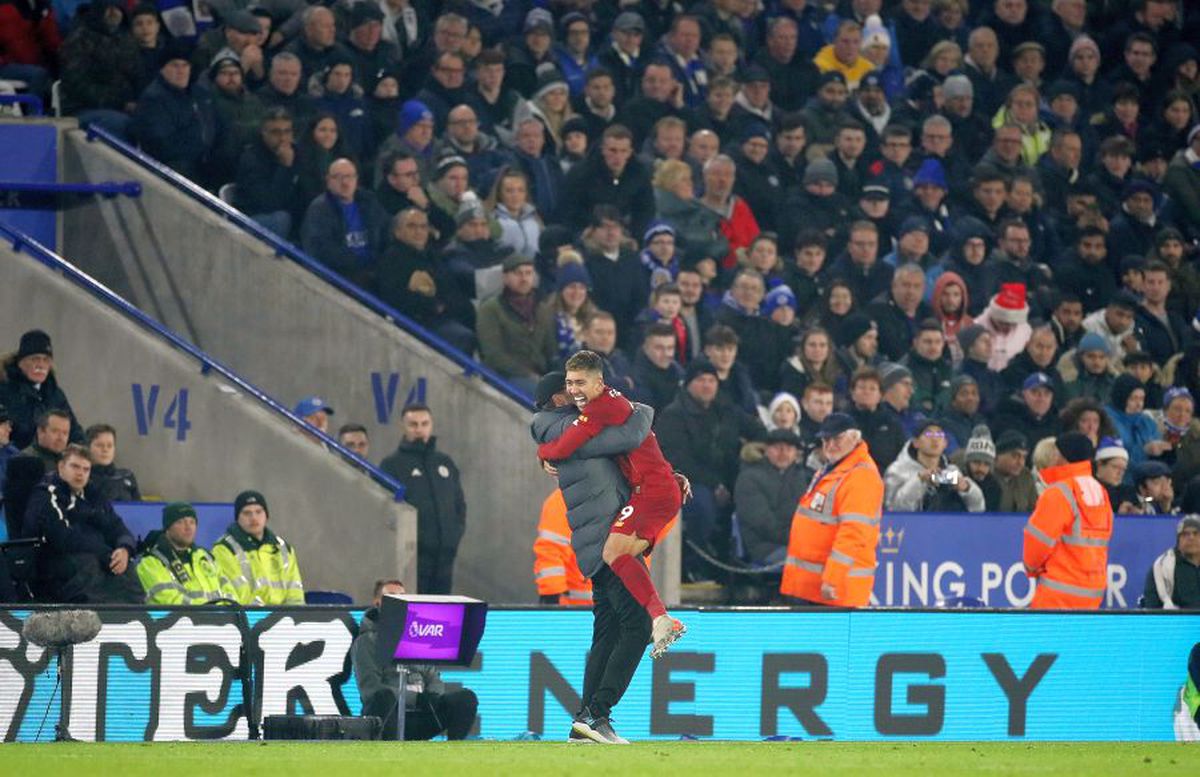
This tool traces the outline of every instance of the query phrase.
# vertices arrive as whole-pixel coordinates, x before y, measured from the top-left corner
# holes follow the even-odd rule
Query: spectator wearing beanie
[[[959,375],[952,378],[947,395],[945,410],[939,418],[942,428],[948,432],[949,451],[965,447],[976,429],[981,426],[987,429],[987,418],[979,412],[980,402],[979,387],[975,379],[968,375]]]
[[[966,312],[973,317],[978,316],[998,287],[998,272],[995,259],[990,256],[989,251],[994,239],[990,229],[980,220],[972,216],[963,216],[956,219],[949,238],[949,250],[940,264],[936,265],[927,272],[927,284],[935,284],[942,273],[951,272],[959,276],[969,293]]]
[[[421,182],[431,180],[434,167],[434,115],[428,106],[418,100],[408,100],[401,105],[396,124],[395,132],[383,142],[377,152],[378,163],[375,172],[374,183],[377,188],[390,171],[383,169],[383,164],[393,152],[402,151],[417,159]]]
[[[835,333],[834,340],[837,347],[835,354],[843,373],[851,374],[860,368],[877,366],[883,359],[878,350],[878,328],[874,321],[865,314],[856,312],[846,316]]]
[[[989,121],[976,107],[974,96],[974,87],[969,77],[960,73],[946,77],[942,85],[943,89],[944,103],[941,114],[947,118],[951,125],[955,151],[965,159],[974,160],[980,159],[987,151],[991,142],[993,131]]]
[[[980,324],[973,324],[959,331],[958,340],[963,352],[963,360],[959,367],[959,374],[970,376],[978,384],[982,412],[989,417],[1004,397],[1004,388],[1000,375],[989,368],[988,363],[991,359],[992,335]]]
[[[138,98],[130,129],[142,150],[182,175],[205,185],[218,184],[206,175],[206,165],[215,147],[221,127],[210,96],[205,92],[191,85],[191,66],[188,59],[189,51],[180,41],[169,43],[160,53],[158,59],[159,71],[155,79]]]
[[[1179,223],[1187,231],[1189,239],[1200,239],[1200,124],[1196,124],[1189,131],[1187,137],[1188,148],[1179,150],[1170,161],[1164,181],[1164,190],[1180,213]]]
[[[1000,512],[1028,513],[1033,510],[1037,502],[1038,494],[1035,477],[1027,465],[1029,449],[1028,441],[1020,432],[1009,430],[1000,434],[996,441],[996,457],[994,474],[1001,487]]]
[[[1156,212],[1160,204],[1160,195],[1157,186],[1151,181],[1141,178],[1133,178],[1122,188],[1120,212],[1110,222],[1107,243],[1109,254],[1118,258],[1132,255],[1145,256],[1153,249],[1155,233],[1162,227]]]
[[[1157,426],[1149,414],[1145,413],[1145,387],[1137,378],[1129,374],[1124,374],[1117,377],[1112,386],[1109,402],[1104,410],[1117,429],[1118,435],[1129,451],[1131,468],[1151,458],[1156,458],[1169,449],[1169,444],[1162,440]]]
[[[800,186],[787,194],[777,214],[781,247],[793,246],[801,230],[812,230],[820,233],[831,241],[828,247],[830,255],[844,243],[843,231],[852,214],[852,203],[836,191],[838,179],[836,167],[829,158],[820,158],[809,163],[805,169]],[[814,142],[810,129],[809,142]],[[832,260],[825,265],[831,268]]]
[[[929,250],[935,257],[942,257],[950,246],[951,237],[950,220],[950,209],[947,199],[949,190],[944,167],[939,159],[929,158],[922,161],[912,179],[912,196],[907,205],[902,211],[906,215],[922,218],[929,228]],[[937,265],[936,261],[932,266],[927,267],[927,273],[933,273]],[[932,284],[933,277],[928,283]]]
[[[1119,438],[1107,436],[1101,438],[1097,446],[1095,461],[1095,477],[1105,488],[1115,512],[1124,512],[1121,507],[1127,504],[1136,504],[1136,492],[1131,484],[1125,482],[1129,466],[1129,452]]]
[[[903,430],[906,436],[911,438],[919,424],[925,420],[925,414],[911,404],[914,391],[912,372],[902,365],[886,361],[880,368],[882,400],[881,407],[892,414]]]
[[[1177,525],[1176,544],[1156,558],[1147,574],[1142,597],[1138,606],[1147,609],[1200,609],[1200,516],[1186,514]],[[1199,662],[1194,657],[1191,662],[1193,669],[1192,674],[1196,676]],[[1200,654],[1193,648],[1193,656]]]
[[[224,586],[215,562],[209,552],[195,544],[198,518],[193,506],[185,502],[173,502],[162,508],[162,532],[152,532],[146,541],[147,546],[136,568],[137,577],[146,591],[146,605],[204,605],[223,598],[235,599],[236,592]]]
[[[997,408],[995,420],[991,427],[999,434],[1009,430],[1019,431],[1029,440],[1041,440],[1047,437],[1055,437],[1060,431],[1060,421],[1055,409],[1054,383],[1046,373],[1036,372],[1027,377],[1022,385],[1020,393],[1010,396]]]
[[[996,455],[996,448],[987,426],[979,426],[974,429],[962,455],[962,460],[965,476],[970,478],[979,487],[984,499],[984,512],[995,512],[999,510],[1002,493],[1001,485],[993,473]]]
[[[1111,348],[1105,338],[1093,332],[1089,332],[1081,338],[1078,346],[1061,357],[1058,363],[1058,369],[1066,386],[1066,396],[1068,400],[1083,397],[1094,399],[1102,404],[1107,403],[1117,374],[1116,370],[1112,367]]]
[[[598,309],[588,297],[591,286],[591,278],[578,255],[564,251],[560,258],[554,293],[549,295],[539,306],[538,317],[543,326],[554,329],[557,346],[557,359],[564,362],[581,348],[584,327],[587,321]]]
[[[1001,372],[1013,358],[1025,348],[1032,331],[1028,323],[1028,307],[1025,284],[1007,283],[1002,285],[998,294],[992,298],[982,314],[978,317],[977,322],[992,334],[992,354],[987,365],[995,372]]]
[[[297,556],[293,547],[268,527],[269,508],[261,492],[247,490],[238,494],[234,502],[235,519],[213,546],[213,555],[220,573],[222,589],[233,593],[233,598],[243,605],[271,606],[304,604],[304,590]]]
[[[53,346],[49,335],[41,330],[30,330],[21,335],[16,353],[2,361],[3,379],[0,383],[0,405],[5,408],[12,426],[10,443],[19,449],[27,448],[35,440],[35,431],[39,418],[49,410],[62,410],[70,416],[70,442],[84,443],[84,431],[77,420],[66,394],[59,385],[54,368]]]
[[[1183,493],[1189,481],[1200,473],[1200,422],[1195,417],[1195,400],[1190,391],[1183,387],[1172,387],[1163,394],[1162,409],[1158,416],[1158,425],[1161,438],[1172,447],[1160,454],[1159,459],[1172,467],[1172,476],[1177,491]]]

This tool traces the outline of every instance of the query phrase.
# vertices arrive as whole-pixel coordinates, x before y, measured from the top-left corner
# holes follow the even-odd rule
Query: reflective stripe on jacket
[[[1044,469],[1040,473],[1049,486],[1040,496],[1034,511],[1024,529],[1023,559],[1027,574],[1038,581],[1031,609],[1097,609],[1103,600],[1107,585],[1107,554],[1113,527],[1113,513],[1106,489],[1092,477],[1091,463],[1085,461]]]
[[[252,550],[244,549],[228,531],[214,544],[213,555],[217,563],[223,588],[234,593],[234,598],[243,605],[267,605],[304,604],[304,591],[297,558],[293,549],[281,538],[276,536],[274,543],[265,543]]]
[[[592,582],[581,573],[571,542],[571,531],[567,518],[567,509],[561,490],[555,489],[543,503],[533,550],[535,557],[533,569],[535,581],[539,595],[559,595],[559,604],[573,606],[592,606]]]
[[[211,555],[201,547],[193,547],[187,564],[178,558],[179,569],[182,575],[178,577],[172,570],[172,561],[156,546],[141,558],[136,568],[137,575],[146,593],[146,604],[151,605],[201,605],[223,598],[236,598],[233,591],[223,589],[219,572]]]
[[[861,443],[830,470],[820,473],[801,499],[793,517],[787,556],[780,589],[782,594],[834,606],[861,607],[869,604],[876,566],[876,555],[885,486],[865,443]],[[835,599],[827,601],[820,596],[823,582],[833,586],[837,595]]]

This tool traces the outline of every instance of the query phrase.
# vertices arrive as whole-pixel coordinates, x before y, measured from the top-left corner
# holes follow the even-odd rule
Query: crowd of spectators
[[[696,488],[683,520],[688,538],[717,557],[761,561],[786,544],[789,494],[816,469],[814,428],[834,409],[853,413],[887,482],[891,509],[1029,510],[1037,495],[1038,442],[1067,430],[1083,431],[1099,449],[1097,471],[1124,512],[1194,511],[1200,500],[1200,422],[1193,417],[1200,384],[1200,54],[1200,10],[1177,0],[899,0],[768,0],[337,1],[329,5],[215,3],[213,20],[98,0],[78,10],[60,47],[51,10],[18,30],[30,89],[60,75],[66,112],[108,127],[205,187],[223,187],[239,208],[524,390],[582,346],[606,356],[610,383],[655,408],[664,451]],[[728,543],[735,512],[742,543]]]

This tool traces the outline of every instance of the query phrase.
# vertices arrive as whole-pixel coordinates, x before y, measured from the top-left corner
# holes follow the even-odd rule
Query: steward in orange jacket
[[[1092,477],[1091,461],[1094,455],[1093,443],[1083,434],[1072,432],[1056,437],[1059,464],[1040,470],[1048,487],[1038,499],[1035,509],[1024,529],[1023,560],[1027,574],[1038,581],[1030,609],[1097,609],[1103,601],[1107,587],[1107,554],[1113,527],[1113,514],[1106,488]]]
[[[869,604],[876,566],[876,555],[885,486],[853,417],[842,413],[834,413],[827,417],[817,434],[828,464],[818,472],[806,493],[801,497],[793,519],[780,591],[786,597],[803,600],[799,603],[862,608]]]
[[[567,509],[561,490],[555,489],[543,503],[533,550],[535,555],[534,568],[535,581],[542,603],[570,606],[592,606],[592,583],[580,570],[576,556],[571,544],[571,531],[567,517]]]

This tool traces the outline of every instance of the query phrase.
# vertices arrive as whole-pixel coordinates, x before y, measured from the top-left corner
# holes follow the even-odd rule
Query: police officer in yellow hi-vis
[[[301,605],[305,603],[303,586],[296,553],[291,546],[267,527],[269,508],[262,494],[248,489],[237,495],[234,505],[236,519],[214,545],[213,555],[217,563],[223,587],[233,593],[233,598],[243,605]]]
[[[193,506],[185,502],[176,502],[164,506],[162,516],[162,531],[149,539],[148,546],[136,569],[137,575],[146,593],[146,603],[152,605],[199,605],[234,596],[232,591],[222,587],[216,564],[207,550],[194,544],[197,528],[197,515]]]

